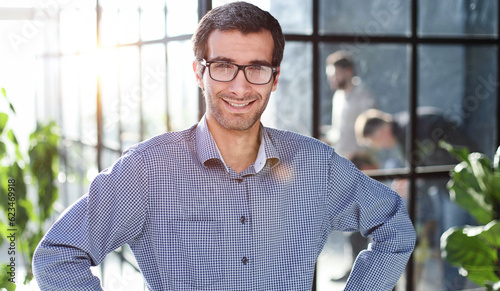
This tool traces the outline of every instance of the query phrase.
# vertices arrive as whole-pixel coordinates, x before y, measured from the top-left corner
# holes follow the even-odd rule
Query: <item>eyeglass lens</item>
[[[273,71],[272,67],[260,65],[250,65],[244,67],[244,71],[246,79],[251,83],[258,84],[267,84],[271,79]],[[219,63],[215,62],[210,64],[209,68],[210,72],[210,76],[215,80],[225,82],[233,80],[237,74],[238,70],[239,70],[238,66],[230,63]]]

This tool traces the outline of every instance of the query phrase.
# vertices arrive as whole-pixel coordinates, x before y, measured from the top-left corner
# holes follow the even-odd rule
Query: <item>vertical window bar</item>
[[[96,107],[97,113],[96,111],[97,125],[97,143],[96,147],[97,151],[97,161],[98,171],[102,171],[102,127],[103,129],[102,122],[102,109],[101,90],[100,77],[98,73],[97,77],[96,100]],[[100,4],[98,0],[96,2],[96,45],[97,50],[99,50],[101,46],[100,35],[100,23],[102,14],[102,10]]]
[[[102,111],[101,88],[100,81],[100,77],[98,73],[97,77],[96,96],[96,102],[97,134],[97,143],[96,147],[97,151],[97,164],[99,173],[102,169]],[[101,46],[100,37],[100,24],[102,13],[102,11],[99,0],[96,0],[96,47],[97,51]],[[104,260],[101,265],[100,274],[101,272],[101,280],[104,287],[105,282],[104,280],[105,276],[104,271],[106,262],[105,264]]]
[[[312,133],[314,138],[320,138],[320,109],[321,105],[320,90],[320,63],[319,40],[319,0],[313,0],[312,4],[313,38],[313,63],[312,90],[313,94],[312,107],[313,105],[312,113],[313,111],[312,118],[313,118],[312,123],[313,128]]]
[[[319,0],[312,0],[312,10],[313,40],[313,66],[312,75],[313,73],[312,84],[313,88],[312,89],[313,94],[312,107],[313,105],[312,112],[312,127],[313,125],[312,132],[314,138],[320,138],[320,109],[321,105],[320,90],[320,63],[319,40]],[[317,287],[316,285],[317,275],[317,264],[316,262],[314,273],[312,287],[311,291],[316,291]]]
[[[497,90],[496,109],[496,125],[497,131],[495,139],[495,144],[497,149],[500,145],[500,91],[498,87],[498,84],[500,84],[500,48],[498,44],[500,37],[500,5],[498,5],[497,8],[497,26],[496,41],[497,41],[495,45],[497,52],[497,60],[496,81]]]
[[[416,148],[416,109],[418,101],[418,58],[417,51],[418,41],[417,36],[418,14],[418,0],[411,0],[411,35],[410,68],[410,94],[409,98],[410,128],[407,145],[407,154],[406,158],[409,163],[410,168],[409,177],[410,181],[409,186],[409,208],[408,210],[410,218],[413,222],[415,221],[416,207],[416,172],[415,170],[416,166],[411,158],[413,150]],[[414,257],[412,253],[407,265],[406,286],[406,290],[410,291],[414,290],[413,286],[415,285],[414,278]]]
[[[163,12],[164,16],[163,21],[165,21],[165,34],[163,37],[163,45],[165,52],[165,75],[166,73],[165,80],[165,116],[168,118],[165,118],[165,127],[166,131],[172,131],[172,130],[170,122],[170,115],[168,111],[169,109],[169,102],[168,85],[169,87],[168,80],[168,63],[167,42],[167,31],[168,27],[167,22],[167,1],[163,1]]]
[[[208,11],[212,9],[212,1],[210,0],[198,0],[198,20],[202,20],[201,19]],[[198,92],[198,109],[198,119],[201,119],[205,112],[205,105],[203,93],[201,89],[199,89]]]

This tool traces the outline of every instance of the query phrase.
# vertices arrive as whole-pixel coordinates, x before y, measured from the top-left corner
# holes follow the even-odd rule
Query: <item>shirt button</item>
[[[241,260],[244,265],[246,265],[248,263],[248,259],[245,257],[243,257],[242,260]]]
[[[240,221],[242,224],[245,224],[246,220],[246,217],[245,216],[241,216]]]

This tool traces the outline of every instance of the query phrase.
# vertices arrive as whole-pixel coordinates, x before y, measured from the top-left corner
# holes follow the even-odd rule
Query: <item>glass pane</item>
[[[165,0],[144,0],[139,2],[141,9],[146,10],[161,10],[163,11],[165,7]],[[192,1],[194,0],[190,0],[188,1]]]
[[[114,45],[118,42],[119,32],[119,28],[118,15],[117,10],[104,8],[102,10],[100,25],[100,44],[103,46],[109,46]]]
[[[480,151],[492,157],[496,148],[495,144],[497,127],[495,116],[498,116],[496,99],[497,93],[497,46],[432,45],[424,45],[419,48],[419,89],[418,105],[423,119],[418,125],[417,131],[422,141],[413,157],[421,165],[445,164],[451,162],[442,155],[438,155],[440,150],[436,144],[439,139],[443,139],[453,144],[466,146],[476,151]],[[427,114],[436,113],[440,116],[442,123],[423,122],[425,110]],[[431,109],[438,112],[429,112]],[[436,145],[437,150],[433,150]],[[454,158],[451,163],[455,162]]]
[[[129,9],[125,10],[120,10],[118,14],[119,39],[120,43],[133,43],[139,41],[139,31],[140,27],[139,22],[139,13],[137,9]]]
[[[168,131],[173,131],[185,129],[191,126],[198,121],[198,88],[196,84],[195,76],[192,68],[193,56],[191,42],[190,40],[187,41],[173,41],[168,43],[167,48],[167,80],[168,92],[167,90],[168,113],[167,117]]]
[[[71,6],[80,9],[87,9],[94,10],[94,12],[95,14],[96,0],[91,0],[89,1],[76,1],[71,3]],[[98,1],[101,2],[101,1],[102,0]],[[62,4],[61,1],[60,3]]]
[[[497,24],[498,18],[498,0],[485,0],[479,1],[475,0],[469,1],[444,0],[440,1],[425,0],[419,1],[418,30],[419,34],[426,35],[461,36],[485,35],[498,36],[498,28]]]
[[[61,12],[60,20],[61,22],[60,26],[61,48],[61,52],[67,52],[88,51],[96,47],[96,16],[94,10],[80,10],[66,9]]]
[[[97,109],[96,105],[97,87],[97,62],[94,54],[84,54],[79,57],[79,86],[80,98],[82,106],[82,117],[81,121],[82,127],[82,136],[81,138],[84,143],[91,145],[97,145],[97,114],[96,116]]]
[[[149,10],[150,9],[141,11],[141,40],[149,40],[162,39],[165,35],[165,15],[163,9]]]
[[[197,1],[190,0],[190,1],[167,0],[167,36],[173,36],[185,34],[192,34],[195,30],[198,23],[198,10]]]
[[[336,1],[324,0],[320,0],[319,17],[319,29],[321,34],[354,34],[362,38],[365,36],[392,35],[408,35],[410,32],[410,0],[392,1],[340,0]],[[365,40],[361,39],[363,43]]]
[[[120,1],[115,1],[118,2],[119,9],[137,10],[141,1],[139,0],[122,0]]]
[[[120,62],[119,68],[120,72],[120,117],[122,129],[121,138],[123,149],[127,148],[141,140],[140,132],[140,110],[142,99],[141,92],[139,71],[140,67],[139,58],[139,51],[137,47],[122,47],[119,52]]]
[[[66,140],[63,145],[64,147],[63,151],[66,158],[64,160],[65,163],[64,168],[64,174],[59,176],[58,178],[61,183],[65,183],[63,187],[61,187],[64,192],[63,199],[64,206],[67,206],[71,204],[81,196],[89,190],[87,189],[83,190],[85,161],[82,155],[82,146],[83,145]]]
[[[283,33],[310,34],[312,34],[312,0],[273,0],[271,3],[269,12],[279,21],[282,27]]]
[[[119,5],[121,1],[109,0],[99,0],[99,4],[101,8],[101,9],[106,10],[117,10]]]
[[[379,44],[360,47],[350,44],[343,44],[334,43],[320,45],[320,56],[323,61],[320,74],[321,104],[320,120],[321,124],[321,139],[333,145],[340,154],[350,158],[360,151],[368,151],[375,160],[377,167],[383,169],[403,167],[400,155],[395,149],[374,149],[359,145],[355,135],[354,124],[358,116],[367,109],[375,107],[385,112],[392,113],[407,110],[409,94],[409,48],[405,45]],[[332,60],[340,51],[349,55],[354,65],[354,72],[342,68],[340,63]],[[327,77],[326,70],[327,61],[337,63],[332,77],[338,81],[331,83],[332,79]],[[354,103],[352,96],[359,100]],[[332,75],[330,65],[328,71]]]
[[[142,103],[145,133],[144,139],[155,135],[160,134],[166,131],[166,112],[167,108],[166,103],[166,73],[165,46],[162,44],[151,45],[143,46],[141,53],[142,57],[141,67],[142,65],[142,75],[141,79],[142,85]]]
[[[417,189],[416,208],[417,214],[414,224],[417,234],[417,244],[414,253],[414,280],[416,284],[415,290],[469,290],[479,286],[476,286],[460,275],[457,268],[450,266],[447,262],[442,260],[440,254],[440,237],[446,230],[453,226],[475,225],[474,219],[463,209],[450,200],[446,185],[448,178],[427,178],[416,180]]]
[[[312,0],[307,0],[251,0],[245,1],[255,5],[266,11],[269,11],[280,23],[284,33],[311,34],[312,32]],[[215,7],[228,3],[237,2],[233,0],[212,0],[212,6]]]
[[[288,130],[311,136],[312,134],[312,44],[304,42],[287,42],[282,63],[277,90],[272,94],[267,107],[262,117],[262,121],[265,126]]]
[[[120,127],[119,85],[118,80],[119,71],[118,70],[118,50],[114,48],[101,50],[99,57],[99,71],[101,91],[102,116],[103,128],[102,137],[104,146],[110,147],[116,149],[120,149],[119,131]]]
[[[62,124],[61,124],[64,136],[69,139],[78,140],[80,137],[81,108],[80,103],[80,97],[78,91],[79,86],[78,81],[78,58],[74,56],[61,57],[61,78],[60,82],[61,86],[62,106],[61,112],[62,114]]]

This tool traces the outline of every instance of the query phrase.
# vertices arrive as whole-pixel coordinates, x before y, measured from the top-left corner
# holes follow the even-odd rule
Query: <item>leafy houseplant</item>
[[[451,174],[451,179],[448,184],[451,199],[460,206],[467,210],[475,219],[479,226],[452,227],[441,236],[441,256],[451,264],[459,267],[461,274],[465,275],[472,281],[489,290],[500,290],[500,154],[500,146],[497,150],[493,164],[488,157],[480,153],[469,153],[467,149],[453,148],[450,144],[443,143],[440,145],[461,161],[454,169]]]
[[[38,123],[35,131],[31,133],[28,152],[23,152],[19,144],[12,125],[15,121],[16,113],[14,107],[7,97],[6,91],[2,87],[1,92],[3,98],[0,103],[0,189],[0,214],[0,246],[4,243],[9,244],[11,248],[9,254],[10,260],[15,259],[15,274],[7,273],[10,269],[9,262],[0,262],[1,267],[0,274],[0,289],[4,288],[9,291],[14,290],[19,283],[28,283],[33,277],[31,269],[31,259],[36,247],[43,236],[44,223],[53,213],[52,206],[57,197],[57,190],[55,178],[57,174],[59,134],[55,123],[51,122],[44,125]],[[22,262],[27,273],[23,282],[18,273]],[[30,184],[36,189],[35,195],[29,195]],[[14,233],[13,244],[5,238]]]

